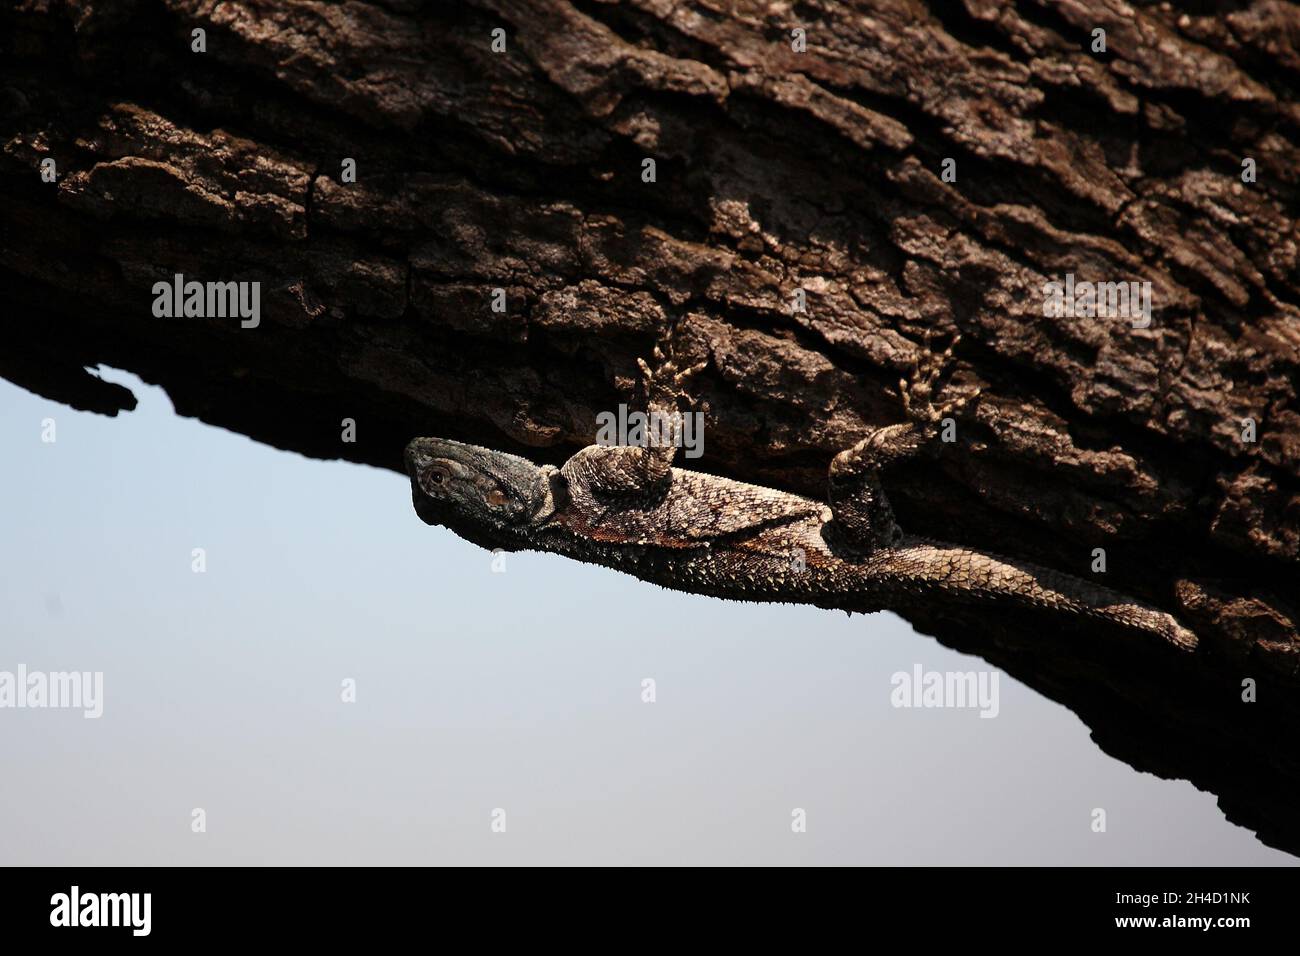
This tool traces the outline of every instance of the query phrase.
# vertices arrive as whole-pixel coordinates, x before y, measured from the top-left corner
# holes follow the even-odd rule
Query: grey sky
[[[307,460],[174,415],[164,394],[121,372],[103,372],[135,390],[141,408],[116,420],[75,412],[0,381],[0,434],[7,449],[0,530],[0,669],[104,671],[104,716],[88,721],[78,711],[0,709],[0,862],[9,864],[460,863],[1294,864],[1224,819],[1210,794],[1137,772],[1098,751],[1075,715],[1000,674],[999,716],[982,720],[974,710],[893,708],[890,675],[921,665],[927,670],[992,670],[985,662],[949,651],[889,614],[850,617],[805,607],[747,606],[669,592],[612,572],[542,555],[507,555],[505,573],[492,573],[490,555],[415,518],[404,477],[350,464]],[[1107,832],[1091,832],[1092,808],[1107,810]],[[191,572],[193,548],[206,548],[207,573]],[[792,809],[807,811],[807,833],[791,832]],[[191,832],[192,808],[206,811],[207,833]],[[506,833],[490,832],[493,809],[506,810]],[[56,420],[57,442],[41,442],[43,418]],[[357,702],[340,701],[343,679],[356,680]],[[657,702],[642,703],[642,679],[655,679]]]

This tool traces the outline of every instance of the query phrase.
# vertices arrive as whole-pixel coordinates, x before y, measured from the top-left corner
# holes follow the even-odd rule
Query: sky
[[[0,865],[443,865],[742,865],[831,864],[1123,865],[1296,864],[1223,818],[1211,794],[1136,771],[1098,750],[1079,718],[979,659],[948,650],[892,614],[852,615],[809,608],[742,604],[671,592],[612,571],[537,553],[494,556],[416,518],[405,476],[364,466],[308,459],[175,414],[165,393],[120,370],[99,369],[141,399],[138,410],[112,418],[73,411],[0,380],[0,438],[8,452],[0,480],[0,674],[100,673],[99,717],[84,707],[0,707]],[[977,674],[997,706],[895,707],[915,670]]]

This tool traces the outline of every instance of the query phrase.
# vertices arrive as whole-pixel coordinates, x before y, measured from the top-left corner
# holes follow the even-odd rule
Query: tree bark
[[[698,383],[708,410],[702,469],[820,497],[828,460],[874,425],[899,420],[897,382],[929,339],[959,336],[954,375],[984,392],[939,463],[903,470],[889,486],[906,529],[1092,576],[1095,548],[1106,552],[1105,584],[1168,608],[1198,632],[1203,646],[1190,663],[1082,625],[1019,614],[920,609],[906,616],[947,644],[981,655],[1080,713],[1102,747],[1141,769],[1190,779],[1269,843],[1300,853],[1299,639],[1295,601],[1300,568],[1300,231],[1300,8],[1273,0],[1185,6],[1075,0],[729,2],[725,0],[473,0],[467,3],[144,0],[81,3],[24,0],[0,13],[7,48],[0,67],[5,217],[0,286],[9,305],[0,374],[42,395],[109,415],[134,407],[130,393],[83,370],[103,362],[165,387],[179,412],[305,454],[399,468],[402,445],[417,433],[461,438],[557,463],[593,438],[596,414],[632,397],[637,359],[670,322],[708,367]],[[155,317],[153,284],[185,278],[261,282],[261,320]],[[1046,317],[1044,284],[1071,274],[1079,281],[1150,282],[1150,327],[1119,318]],[[341,442],[341,419],[357,421],[357,442]],[[343,160],[356,160],[356,182],[343,182]]]

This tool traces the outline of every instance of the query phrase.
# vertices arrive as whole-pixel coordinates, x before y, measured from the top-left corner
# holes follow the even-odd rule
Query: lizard
[[[899,386],[905,421],[871,429],[862,439],[833,458],[829,468],[829,504],[784,491],[674,467],[682,404],[691,402],[686,384],[708,364],[685,365],[675,358],[670,335],[654,348],[655,367],[639,358],[646,411],[668,423],[638,445],[587,445],[560,467],[450,439],[422,437],[409,441],[404,454],[416,514],[427,524],[445,526],[463,538],[490,550],[548,552],[622,571],[671,589],[741,601],[793,603],[864,613],[926,601],[1020,605],[1101,619],[1188,653],[1197,647],[1197,636],[1167,612],[1069,574],[1016,559],[906,533],[899,527],[881,481],[888,467],[932,449],[938,423],[963,410],[978,393],[956,394],[936,384],[957,339],[940,355],[924,351]]]

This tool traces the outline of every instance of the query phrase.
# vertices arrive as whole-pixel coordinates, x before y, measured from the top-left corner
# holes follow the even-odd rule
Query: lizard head
[[[529,547],[527,532],[552,514],[555,508],[552,483],[559,473],[553,466],[540,466],[520,457],[454,441],[435,438],[415,438],[405,447],[405,464],[411,480],[413,502],[416,512],[426,524],[443,525],[471,542],[490,549],[518,550]]]

